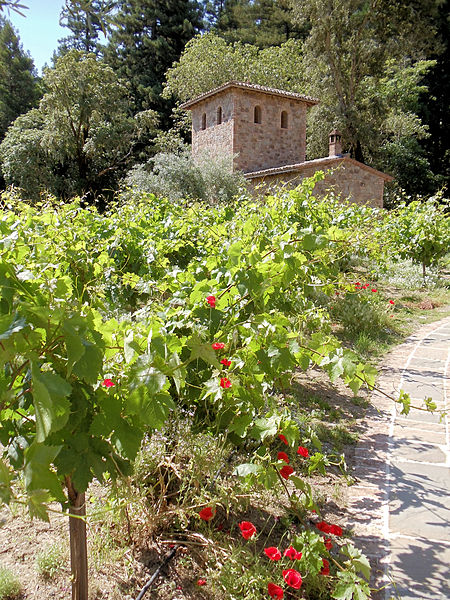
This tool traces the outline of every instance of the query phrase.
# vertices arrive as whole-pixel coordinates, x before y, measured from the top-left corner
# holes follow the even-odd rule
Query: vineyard
[[[443,201],[403,204],[390,212],[338,202],[332,195],[320,201],[311,194],[320,173],[295,190],[256,201],[246,196],[218,205],[170,200],[126,190],[103,215],[78,200],[59,206],[52,197],[31,207],[14,192],[3,193],[0,226],[0,450],[0,501],[45,522],[54,511],[70,514],[73,599],[88,600],[86,528],[92,518],[115,516],[114,527],[130,546],[143,548],[162,532],[171,541],[160,561],[187,561],[186,548],[194,548],[203,576],[193,576],[191,597],[226,599],[292,598],[349,600],[370,598],[370,564],[342,527],[324,518],[327,508],[313,482],[329,473],[345,473],[345,461],[327,437],[319,434],[291,391],[296,373],[322,372],[332,382],[340,381],[358,399],[375,385],[377,374],[366,347],[395,341],[402,332],[403,322],[396,316],[408,311],[407,302],[399,302],[400,287],[392,283],[389,296],[378,289],[377,281],[397,263],[418,265],[417,287],[437,290],[448,303],[448,291],[436,272],[450,246],[450,228]],[[269,525],[250,503],[257,496],[260,508],[276,507]],[[136,597],[146,579],[131,582],[127,597]],[[91,513],[85,499],[89,488],[97,491]],[[400,399],[406,413],[411,401],[406,393]],[[182,446],[184,459],[170,461]],[[434,410],[433,402],[427,401],[423,408]]]

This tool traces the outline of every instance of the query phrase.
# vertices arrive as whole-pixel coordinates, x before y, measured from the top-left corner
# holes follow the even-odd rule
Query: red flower
[[[322,559],[323,565],[323,566],[320,573],[326,576],[330,574],[329,561],[325,559]]]
[[[302,578],[300,573],[294,569],[283,570],[283,577],[287,585],[295,589],[299,589],[302,584]]]
[[[283,434],[279,434],[278,436],[281,441],[286,445],[288,445],[288,442],[286,438]]]
[[[330,525],[323,521],[320,522],[316,524],[316,526],[318,529],[324,533],[331,533],[331,525]]]
[[[288,455],[284,452],[278,452],[277,459],[286,462],[288,465],[290,461]]]
[[[224,343],[216,342],[212,344],[212,348],[215,350],[223,349],[225,346],[225,344]]]
[[[222,364],[227,367],[229,367],[231,365],[231,361],[227,359],[223,359],[219,362]]]
[[[390,302],[389,303],[392,305],[396,304],[395,303],[392,299],[388,301]]]
[[[294,470],[291,466],[285,465],[287,466],[283,466],[280,470],[280,476],[287,480],[289,477],[294,471]]]
[[[284,595],[283,589],[279,586],[275,584],[270,582],[269,584],[268,582],[268,592],[271,597],[277,599],[283,599]]]
[[[251,538],[252,536],[256,534],[256,528],[252,523],[247,521],[244,521],[238,524],[238,525],[241,531],[242,536],[247,540]]]
[[[225,378],[221,378],[220,381],[220,386],[223,388],[230,388],[231,386],[231,382],[229,379]]]
[[[198,513],[200,518],[205,521],[208,521],[213,518],[215,513],[213,511],[211,507],[205,507]]]
[[[264,551],[268,558],[273,561],[277,561],[281,559],[281,554],[278,548],[274,547],[269,547],[264,549]]]
[[[297,454],[301,455],[301,456],[306,458],[309,456],[309,452],[308,449],[302,446],[300,446],[297,451]]]
[[[211,295],[207,297],[206,300],[210,306],[211,308],[215,308],[216,304],[216,297]]]
[[[207,583],[205,579],[200,578],[199,580],[198,578],[197,585],[199,586],[203,586],[207,584],[205,583]]]
[[[371,291],[375,293],[376,291],[377,293],[377,289],[376,288],[372,288]]]
[[[342,528],[340,526],[336,525],[329,525],[330,529],[329,533],[330,533],[337,536],[341,536],[343,532]]]
[[[103,386],[107,388],[110,388],[115,386],[115,383],[110,379],[104,379],[102,383]]]
[[[293,560],[300,560],[302,557],[302,553],[295,550],[292,545],[287,549],[285,550],[283,556],[289,558]]]
[[[367,289],[369,286],[369,284],[365,284],[363,287],[363,289]]]
[[[327,538],[323,540],[326,548],[329,552],[333,546],[333,542],[332,544],[331,538]]]
[[[354,285],[356,286],[354,287],[360,287],[361,286],[360,282],[356,282]]]

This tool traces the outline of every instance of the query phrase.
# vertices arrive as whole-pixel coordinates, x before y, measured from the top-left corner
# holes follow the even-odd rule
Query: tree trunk
[[[87,556],[86,525],[85,518],[86,513],[85,500],[85,494],[77,492],[74,488],[70,477],[66,478],[69,501],[69,515],[70,551],[72,583],[72,600],[88,600],[88,569]]]

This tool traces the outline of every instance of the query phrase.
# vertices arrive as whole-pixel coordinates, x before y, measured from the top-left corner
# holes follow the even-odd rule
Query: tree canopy
[[[3,172],[6,181],[24,187],[28,196],[35,196],[36,188],[46,188],[53,193],[65,197],[75,193],[100,192],[108,185],[108,176],[119,172],[127,166],[133,144],[142,132],[154,125],[154,114],[150,112],[141,113],[134,118],[129,116],[129,96],[126,86],[117,77],[111,68],[98,61],[94,55],[72,50],[58,60],[54,69],[47,69],[44,77],[45,93],[38,108],[17,120],[8,132],[0,148]],[[31,171],[35,177],[33,188],[29,187]]]
[[[0,16],[0,141],[4,136],[7,128],[19,115],[29,110],[37,101],[40,93],[33,60],[23,49],[18,36],[10,22]]]

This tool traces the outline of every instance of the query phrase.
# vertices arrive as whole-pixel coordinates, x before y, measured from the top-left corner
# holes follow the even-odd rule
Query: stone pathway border
[[[412,409],[408,417],[400,415],[401,407],[378,392],[373,392],[362,432],[354,453],[355,465],[352,475],[357,482],[348,489],[347,527],[353,531],[355,544],[363,550],[371,562],[373,574],[371,586],[384,589],[372,595],[374,600],[388,600],[392,598],[407,600],[446,600],[450,599],[449,576],[450,552],[450,458],[448,415],[442,423],[437,415]],[[385,357],[376,386],[396,398],[402,388],[410,394],[414,404],[421,406],[424,397],[432,396],[439,408],[449,408],[450,392],[450,318],[423,326]]]

